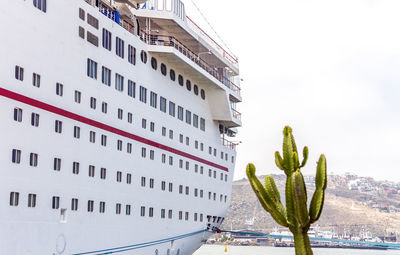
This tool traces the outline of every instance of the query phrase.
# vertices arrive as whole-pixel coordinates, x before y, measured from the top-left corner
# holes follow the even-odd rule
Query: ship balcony
[[[219,85],[221,84],[230,90],[232,96],[236,98],[236,101],[241,101],[241,90],[240,86],[226,76],[222,75],[220,71],[215,67],[205,61],[200,55],[193,52],[176,38],[172,36],[167,36],[155,34],[149,34],[141,30],[141,40],[148,44],[148,45],[152,46],[149,50],[150,52],[157,53],[162,55],[166,55],[167,58],[173,62],[180,62],[177,59],[171,56],[167,56],[172,54],[179,58],[185,62],[190,65],[195,69],[200,67],[207,75],[215,79],[208,78]],[[193,76],[198,76],[195,72]],[[203,52],[206,54],[209,52]]]
[[[221,138],[223,146],[224,146],[230,149],[231,150],[236,151],[236,148],[238,144],[230,141],[224,138]]]

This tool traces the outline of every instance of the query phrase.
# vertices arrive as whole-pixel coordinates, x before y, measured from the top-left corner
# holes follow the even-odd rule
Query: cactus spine
[[[252,188],[264,209],[269,212],[275,221],[279,224],[290,229],[294,236],[296,255],[313,255],[311,248],[309,238],[307,233],[311,224],[315,223],[321,215],[324,202],[325,190],[327,186],[327,180],[326,159],[324,155],[320,156],[317,167],[315,182],[316,189],[313,195],[309,209],[307,207],[307,191],[303,176],[300,169],[306,165],[308,157],[308,148],[304,146],[303,153],[303,159],[300,165],[299,158],[295,141],[290,126],[285,126],[283,133],[284,137],[283,142],[283,159],[278,150],[275,154],[275,162],[278,168],[284,171],[287,177],[285,189],[286,209],[281,202],[279,192],[271,175],[266,175],[264,187],[255,175],[256,170],[254,164],[248,164],[246,171]]]

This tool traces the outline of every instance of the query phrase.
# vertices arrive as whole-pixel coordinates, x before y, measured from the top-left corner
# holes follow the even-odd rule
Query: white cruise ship
[[[199,248],[223,221],[229,205],[236,156],[234,138],[236,127],[241,126],[241,116],[235,105],[241,101],[238,60],[209,36],[186,15],[184,3],[179,0],[15,0],[0,0],[2,11],[0,18],[0,114],[1,120],[0,171],[0,254],[9,255],[111,254],[170,255],[189,255]]]

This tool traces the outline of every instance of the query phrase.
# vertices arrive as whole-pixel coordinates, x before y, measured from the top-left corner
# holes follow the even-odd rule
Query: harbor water
[[[249,246],[227,246],[227,252],[225,252],[225,246],[217,245],[203,245],[194,255],[295,255],[294,248],[267,247]],[[363,250],[351,249],[317,248],[313,248],[314,255],[396,255],[400,255],[400,250]]]

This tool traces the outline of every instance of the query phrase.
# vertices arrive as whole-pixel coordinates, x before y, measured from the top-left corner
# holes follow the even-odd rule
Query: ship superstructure
[[[209,36],[186,15],[184,4],[179,0],[138,1],[126,0],[15,0],[1,2],[4,11],[0,18],[0,29],[3,33],[0,50],[0,112],[2,120],[0,153],[0,245],[1,253],[13,255],[40,254],[154,254],[182,255],[192,254],[211,234],[210,230],[221,225],[229,205],[236,156],[235,143],[229,141],[241,124],[241,116],[235,105],[241,101],[238,60]]]

